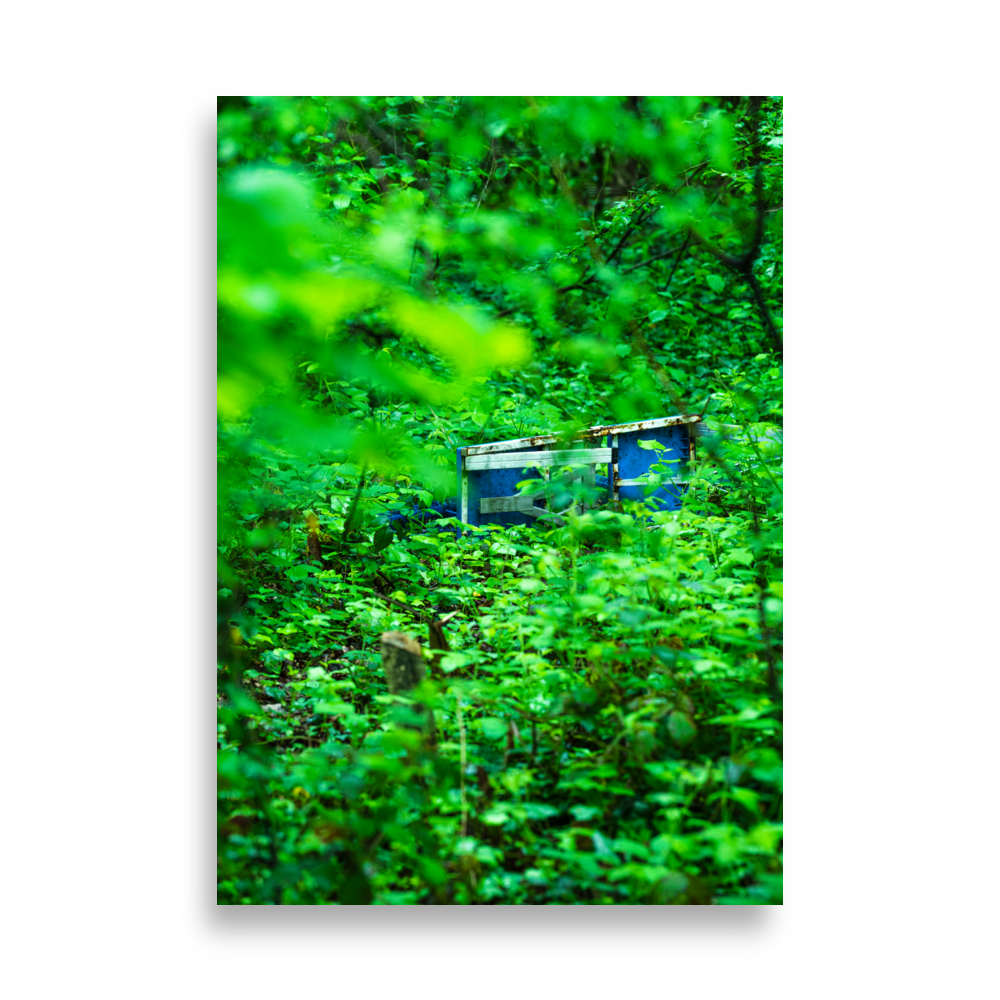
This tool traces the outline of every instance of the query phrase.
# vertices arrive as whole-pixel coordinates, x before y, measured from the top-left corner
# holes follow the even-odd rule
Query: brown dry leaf
[[[307,559],[311,561],[322,561],[322,553],[320,541],[319,522],[317,517],[314,512],[308,511],[305,516],[307,529]]]
[[[433,649],[439,650],[443,653],[451,652],[451,646],[448,645],[448,640],[445,638],[444,629],[440,627],[445,623],[439,621],[431,622],[427,627],[427,644]]]
[[[225,836],[240,835],[244,837],[258,820],[255,816],[242,814],[229,817],[220,827],[220,832]]]
[[[481,766],[477,766],[476,773],[476,782],[479,788],[484,795],[488,796],[492,794],[492,787],[490,783],[488,771]]]

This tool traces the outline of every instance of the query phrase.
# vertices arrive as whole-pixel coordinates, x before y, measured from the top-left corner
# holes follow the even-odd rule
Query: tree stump
[[[392,631],[381,634],[381,661],[390,694],[403,694],[415,687],[426,677],[426,667],[420,645],[416,640],[399,631]],[[423,727],[433,744],[435,736],[434,714],[422,706],[412,706],[412,710],[419,714],[428,713],[428,724]]]

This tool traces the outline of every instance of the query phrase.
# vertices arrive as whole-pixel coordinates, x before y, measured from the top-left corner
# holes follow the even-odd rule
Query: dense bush
[[[227,904],[479,903],[780,904],[782,862],[782,637],[781,98],[777,98],[221,98],[219,108],[219,902]],[[710,434],[701,438],[681,511],[658,513],[642,504],[600,505],[557,527],[461,530],[454,520],[391,519],[455,494],[455,446],[676,412],[702,413]],[[379,635],[398,628],[437,648],[425,682],[402,701],[389,697],[379,660]],[[436,740],[417,728],[420,705],[434,711]]]

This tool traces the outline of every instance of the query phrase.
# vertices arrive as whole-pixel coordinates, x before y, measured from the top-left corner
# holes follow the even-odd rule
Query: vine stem
[[[462,838],[467,837],[468,819],[468,809],[465,785],[466,755],[466,733],[462,714],[461,695],[456,692],[456,714],[460,739],[460,795],[462,812],[461,833]]]

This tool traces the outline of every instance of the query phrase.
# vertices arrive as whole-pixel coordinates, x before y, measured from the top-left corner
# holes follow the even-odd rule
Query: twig
[[[734,152],[749,148],[759,144],[764,141],[762,137],[748,141],[744,144],[733,146]],[[699,163],[680,172],[682,175],[697,170],[701,169],[711,164],[712,160],[706,160]]]
[[[577,283],[561,287],[555,289],[556,294],[562,294],[574,289],[581,289],[595,280],[595,276],[590,276]]]
[[[621,274],[627,274],[637,269],[661,260],[683,252],[686,247],[688,240],[680,247],[676,247],[662,253],[656,255],[622,270]]]
[[[756,276],[751,271],[746,274],[754,300],[767,331],[778,354],[782,355],[782,337],[773,321],[770,311],[765,302],[762,289]]]
[[[492,138],[490,144],[490,149],[492,157],[492,165],[485,184],[481,192],[475,208],[473,212],[473,216],[477,213],[479,208],[496,168],[496,160],[494,148],[494,141]]]
[[[611,263],[623,248],[627,240],[649,217],[651,213],[644,213],[645,206],[642,206],[638,209],[636,218],[630,222],[621,238],[611,252],[607,255],[606,262]]]
[[[721,250],[710,243],[693,224],[689,230],[692,239],[714,257],[728,267],[742,274],[746,272],[746,264],[745,255],[733,255]]]
[[[665,284],[662,290],[665,292],[668,290],[673,277],[686,250],[690,241],[690,234],[687,234],[684,241],[678,251],[676,259],[668,276]]]
[[[401,601],[377,591],[373,591],[374,595],[386,603],[393,604],[406,610],[414,617],[424,622],[429,624],[432,619],[417,609]]]
[[[782,335],[775,325],[758,280],[753,273],[753,266],[758,256],[764,238],[767,210],[764,199],[762,170],[759,147],[753,154],[754,178],[753,182],[756,206],[756,214],[753,234],[749,245],[743,253],[738,255],[730,254],[714,246],[692,225],[689,230],[691,237],[715,258],[746,278],[750,286],[754,302],[774,349],[780,357],[783,353]],[[751,97],[749,116],[754,124],[754,132],[758,131],[760,126],[759,113],[762,98]]]

